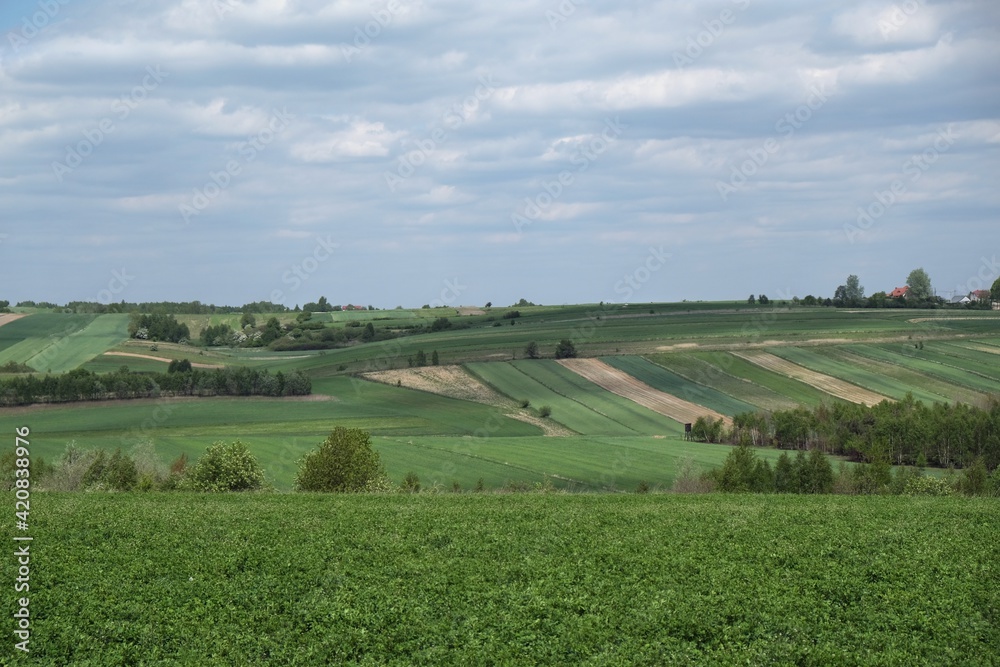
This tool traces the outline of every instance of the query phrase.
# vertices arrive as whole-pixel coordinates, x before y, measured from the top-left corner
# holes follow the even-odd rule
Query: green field
[[[588,665],[1000,665],[999,500],[855,497],[496,494],[358,496],[146,494],[67,494],[40,494],[32,498],[30,658],[17,658],[9,645],[4,651],[4,664],[92,666],[114,664],[249,665],[501,664]],[[4,599],[6,618],[14,615],[14,594]],[[15,560],[6,558],[6,580],[14,581]]]
[[[658,390],[671,394],[726,415],[732,415],[744,412],[754,411],[756,406],[733,397],[708,386],[693,382],[689,379],[675,373],[663,366],[640,357],[623,356],[603,358],[607,363],[623,371]]]
[[[336,426],[362,427],[372,433],[391,478],[398,483],[407,472],[416,472],[425,484],[471,486],[481,477],[490,489],[509,483],[552,483],[561,488],[598,489],[613,458],[639,448],[634,469],[616,488],[628,490],[640,481],[669,487],[678,459],[662,448],[684,446],[678,423],[595,385],[549,359],[525,360],[525,345],[534,340],[548,358],[561,338],[573,338],[581,357],[596,355],[653,387],[729,415],[747,411],[813,407],[838,400],[820,390],[735,357],[734,350],[765,349],[807,367],[901,400],[908,392],[925,401],[963,401],[980,405],[1000,391],[1000,356],[975,347],[1000,348],[1000,339],[983,333],[1000,324],[1000,314],[970,313],[968,323],[964,311],[839,311],[828,308],[761,308],[733,302],[525,307],[517,320],[502,319],[511,307],[488,310],[419,309],[316,314],[316,318],[338,328],[350,320],[371,321],[378,330],[449,317],[454,327],[441,331],[323,351],[277,352],[265,349],[204,348],[174,344],[124,340],[128,316],[37,313],[0,327],[0,364],[13,359],[56,374],[79,366],[104,373],[126,365],[135,370],[164,372],[167,362],[100,354],[109,350],[210,364],[307,372],[318,400],[209,398],[64,405],[0,410],[0,430],[28,424],[38,435],[38,453],[51,461],[71,439],[83,447],[127,448],[151,440],[165,462],[183,454],[196,459],[212,441],[242,439],[249,444],[277,488],[290,489],[298,459]],[[576,435],[545,438],[539,425],[516,420],[496,407],[366,381],[355,376],[359,371],[406,368],[417,351],[438,352],[442,363],[458,363],[514,401],[530,400],[529,412],[550,406],[552,426],[564,426]],[[196,335],[203,325],[238,322],[239,314],[179,316]],[[718,464],[717,449],[691,459],[702,468]],[[467,439],[488,453],[474,457],[459,451]],[[281,321],[293,321],[294,313],[283,313]]]
[[[531,405],[536,407],[547,406],[552,408],[553,420],[580,434],[597,435],[636,435],[638,431],[610,416],[602,414],[573,398],[559,393],[526,374],[518,367],[511,364],[494,362],[495,363],[473,363],[465,365],[469,371],[500,392],[516,400],[522,399],[529,400]]]

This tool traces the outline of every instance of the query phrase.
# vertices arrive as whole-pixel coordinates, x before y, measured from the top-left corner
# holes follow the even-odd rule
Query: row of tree
[[[174,315],[159,313],[145,314],[134,312],[130,315],[128,327],[129,336],[136,339],[144,340],[174,342],[187,342],[190,338],[190,332],[188,326],[177,321]]]
[[[124,301],[106,304],[98,302],[74,301],[68,303],[64,308],[79,313],[131,313],[135,312],[178,315],[185,314],[231,314],[245,312],[260,314],[291,312],[290,308],[284,305],[267,301],[250,302],[241,306],[219,306],[211,304],[204,304],[197,300],[189,302],[146,302],[136,303]],[[46,302],[22,301],[17,306],[44,308],[62,308],[54,304]]]
[[[241,367],[206,370],[191,368],[190,363],[185,360],[172,364],[173,370],[166,373],[142,373],[131,371],[125,366],[114,372],[106,374],[97,374],[85,369],[77,369],[61,375],[26,375],[0,379],[0,406],[30,405],[36,403],[52,403],[122,399],[151,398],[166,396],[283,396],[309,395],[312,389],[310,379],[300,371],[287,374],[280,371],[271,375],[269,370]]]
[[[720,420],[700,418],[693,424],[692,437],[696,440],[788,449],[815,450],[846,456],[856,461],[902,465],[949,467],[966,467],[980,458],[990,471],[1000,466],[1000,400],[994,399],[984,408],[961,403],[941,403],[925,404],[908,394],[902,401],[886,401],[873,406],[840,402],[811,409],[803,407],[783,411],[742,413],[733,417],[732,429],[726,429]]]
[[[557,345],[554,352],[555,359],[564,359],[575,358],[577,355],[577,351],[573,342],[569,339],[562,339]],[[524,352],[528,359],[537,359],[541,358],[541,352],[537,342],[531,341],[526,346]]]
[[[699,490],[713,490],[730,493],[867,494],[928,495],[951,495],[955,493],[992,496],[1000,495],[1000,468],[990,476],[982,458],[977,458],[958,475],[952,472],[942,477],[927,475],[921,467],[897,467],[894,474],[890,465],[885,461],[847,466],[843,461],[835,472],[827,456],[817,448],[807,453],[800,449],[794,457],[784,451],[772,467],[768,461],[758,456],[749,446],[741,445],[731,451],[721,467],[713,469],[701,475]],[[679,486],[691,491],[691,480],[680,479]],[[689,471],[682,473],[682,477],[691,475]]]
[[[810,295],[801,300],[801,305],[825,305],[839,307],[864,308],[931,308],[946,304],[943,299],[936,296],[929,276],[923,268],[916,268],[908,274],[905,284],[907,288],[905,296],[892,296],[882,291],[877,291],[866,297],[864,288],[860,283],[858,276],[853,274],[847,277],[846,282],[836,288],[833,298],[823,300]],[[986,296],[973,301],[966,307],[979,308],[991,308],[991,301],[1000,301],[1000,278],[997,278]]]

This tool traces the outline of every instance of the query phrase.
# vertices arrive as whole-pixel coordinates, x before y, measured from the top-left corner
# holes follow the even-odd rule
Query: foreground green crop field
[[[506,495],[495,494],[362,496],[138,494],[36,495],[32,506],[30,657],[15,656],[9,635],[3,663],[42,665],[168,664],[195,665],[557,664],[562,665],[958,665],[1000,665],[1000,518],[1000,501],[885,497]],[[14,580],[13,558],[3,559],[6,581]],[[6,618],[14,613],[12,593],[4,598]]]

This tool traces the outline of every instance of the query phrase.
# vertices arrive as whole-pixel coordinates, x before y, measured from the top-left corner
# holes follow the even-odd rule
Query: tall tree
[[[858,276],[853,274],[848,276],[845,287],[845,298],[848,304],[855,307],[860,306],[864,299],[864,287],[860,285]]]
[[[991,293],[991,299],[994,301],[1000,301],[1000,278],[998,278],[993,284],[990,291]]]
[[[918,301],[927,301],[933,294],[930,278],[923,268],[918,268],[911,271],[907,279],[907,284],[909,288],[909,292],[906,298]]]

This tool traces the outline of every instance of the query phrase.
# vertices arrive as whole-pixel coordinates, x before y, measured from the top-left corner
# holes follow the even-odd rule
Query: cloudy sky
[[[513,0],[497,4],[428,0],[321,1],[317,0],[2,0],[0,15],[0,298],[18,300],[188,300],[232,304],[267,299],[293,306],[325,295],[334,303],[395,305],[511,303],[522,297],[541,303],[745,298],[750,292],[779,296],[829,295],[852,272],[870,292],[901,285],[912,268],[925,267],[941,295],[987,285],[1000,274],[1000,68],[1000,8],[994,0],[779,1]]]

